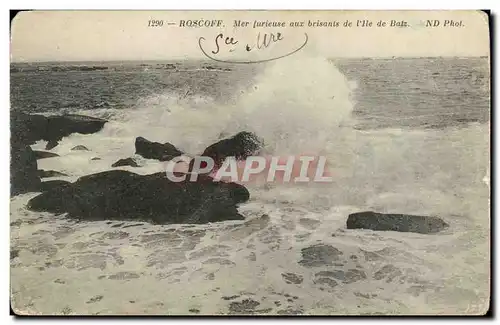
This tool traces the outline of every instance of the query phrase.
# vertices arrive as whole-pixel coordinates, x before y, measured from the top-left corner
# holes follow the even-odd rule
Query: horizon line
[[[22,61],[18,61],[10,60],[10,64],[28,63],[60,63],[83,62],[149,62],[172,61],[205,61],[210,62],[214,60],[203,58],[182,58],[160,59],[112,59],[114,60],[106,59],[95,59],[87,60],[89,59],[66,60],[44,60]],[[415,59],[438,58],[489,58],[491,55],[435,55],[433,56],[381,56],[379,57],[373,56],[331,57],[326,59],[332,60],[361,59],[375,59],[373,60],[382,59]]]

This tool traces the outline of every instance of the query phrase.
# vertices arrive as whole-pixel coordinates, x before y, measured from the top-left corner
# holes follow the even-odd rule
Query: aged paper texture
[[[11,305],[16,314],[33,315],[479,315],[489,310],[490,286],[490,53],[488,15],[480,11],[36,11],[19,13],[11,23],[11,168]]]

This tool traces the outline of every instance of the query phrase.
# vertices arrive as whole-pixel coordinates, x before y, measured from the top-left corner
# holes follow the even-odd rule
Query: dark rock
[[[195,313],[200,313],[200,310],[198,309],[193,308],[188,310],[190,311],[188,312]]]
[[[39,190],[41,182],[38,171],[36,156],[32,149],[27,145],[17,143],[13,143],[11,147],[10,172],[11,196],[13,196],[29,192],[35,192]]]
[[[52,170],[38,170],[38,174],[40,178],[55,177],[64,176],[68,176],[68,175],[61,172],[56,171]]]
[[[107,121],[102,119],[87,116],[72,114],[54,116],[32,115],[19,112],[11,112],[11,143],[15,142],[30,145],[39,140],[43,140],[48,141],[47,150],[55,147],[62,138],[73,133],[88,134],[96,133],[101,130]]]
[[[73,151],[88,151],[90,150],[86,147],[82,145],[78,145],[70,149]]]
[[[286,283],[291,284],[300,284],[303,282],[303,278],[301,275],[297,275],[293,273],[283,273],[281,274]]]
[[[42,159],[46,158],[59,157],[59,155],[51,152],[45,151],[40,151],[36,150],[34,152],[37,160],[38,159]]]
[[[90,159],[93,161],[101,160],[102,159],[98,157],[94,157]]]
[[[199,224],[227,220],[241,220],[245,219],[237,211],[237,204],[247,201],[250,197],[247,189],[241,185],[233,183],[214,182],[212,178],[204,176],[199,178],[197,182],[191,182],[187,180],[182,182],[172,182],[166,178],[166,174],[162,172],[149,175],[139,175],[131,172],[120,170],[112,170],[82,177],[70,185],[59,188],[54,188],[28,201],[28,208],[34,211],[43,211],[55,213],[68,213],[68,217],[83,220],[125,220],[144,221],[161,224],[184,223]]]
[[[350,214],[347,220],[347,229],[368,229],[380,231],[388,231],[411,232],[426,234],[438,232],[450,226],[441,219],[437,217],[427,216],[422,216],[399,214],[384,214],[368,211],[366,212],[362,212]]]
[[[140,155],[145,158],[150,159],[156,159],[162,161],[168,161],[174,158],[183,154],[182,152],[178,150],[175,146],[167,142],[163,144],[156,142],[152,142],[142,137],[137,137],[135,143],[136,154]]]
[[[337,249],[332,246],[323,244],[319,244],[302,249],[302,260],[298,262],[303,266],[308,267],[314,267],[326,265],[332,265],[334,262],[339,260],[340,255],[343,255],[343,253]]]
[[[49,181],[41,182],[40,189],[42,192],[49,191],[53,189],[56,189],[68,186],[72,184],[72,183],[67,181],[61,180],[51,180]]]
[[[140,167],[137,163],[133,158],[124,158],[126,159],[121,159],[116,162],[112,164],[112,167],[128,166],[135,167]]]
[[[57,140],[49,140],[46,145],[45,149],[48,150],[50,150],[57,146],[59,144]]]
[[[263,146],[263,141],[254,134],[246,131],[237,134],[230,138],[221,140],[211,145],[205,149],[201,156],[210,157],[215,161],[215,168],[219,168],[227,157],[234,157],[238,160],[242,160],[250,156],[257,155]],[[193,161],[190,166],[190,172],[192,169]]]

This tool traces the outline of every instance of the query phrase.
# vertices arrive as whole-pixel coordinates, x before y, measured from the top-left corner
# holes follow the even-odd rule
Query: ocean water
[[[373,314],[478,314],[488,310],[490,271],[489,167],[490,163],[490,75],[488,58],[351,59],[299,58],[293,56],[263,65],[230,65],[204,61],[164,62],[98,62],[11,64],[11,110],[47,114],[71,112],[109,119],[102,131],[91,135],[72,134],[51,150],[61,157],[38,160],[39,169],[57,170],[69,175],[50,179],[75,180],[81,176],[110,169],[115,160],[134,156],[134,140],[138,135],[157,142],[170,142],[187,153],[195,155],[223,136],[251,130],[264,139],[267,153],[281,155],[309,153],[325,155],[335,178],[330,184],[248,186],[252,198],[239,209],[247,220],[198,225],[152,225],[145,223],[108,221],[80,223],[47,213],[35,213],[24,209],[27,201],[38,194],[31,193],[11,198],[11,282],[12,306],[18,313],[37,314],[267,314],[305,314],[318,315]],[[441,216],[451,227],[434,235],[345,229],[348,214],[364,210]],[[302,250],[317,244],[338,257],[328,263],[310,265]],[[120,167],[143,175],[164,170],[164,163],[137,157],[141,168]],[[85,145],[90,151],[70,151],[76,145]],[[43,149],[46,143],[40,140],[32,148]]]

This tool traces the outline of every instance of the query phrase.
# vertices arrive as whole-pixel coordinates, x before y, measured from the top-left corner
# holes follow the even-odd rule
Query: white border
[[[9,117],[9,39],[7,14],[6,9],[136,9],[140,10],[151,9],[269,9],[372,9],[380,10],[387,9],[491,9],[496,15],[500,12],[498,0],[492,1],[451,1],[447,2],[434,0],[400,1],[381,0],[373,1],[368,0],[358,1],[351,0],[338,3],[323,0],[291,1],[277,1],[261,0],[233,1],[213,0],[209,2],[186,0],[173,2],[161,1],[129,1],[125,0],[117,1],[90,0],[82,1],[68,1],[47,0],[42,2],[35,0],[3,1],[0,19],[2,55],[5,63],[0,65],[3,79],[1,90],[1,114],[0,121],[4,124],[0,129],[0,149],[3,154],[0,159],[1,182],[0,186],[1,208],[4,226],[0,228],[2,232],[0,248],[0,263],[2,263],[3,274],[0,289],[0,297],[1,323],[14,323],[13,318],[8,316],[9,300],[9,274],[10,270],[9,259],[10,232],[9,219],[9,175],[8,171],[9,161],[9,129],[8,125]],[[376,320],[374,319],[350,319],[332,318],[325,321],[357,323]],[[102,323],[112,321],[142,324],[145,320],[136,319],[127,321],[125,318],[121,320],[101,319],[93,322]],[[181,321],[174,318],[158,320],[176,323]],[[435,320],[423,319],[426,323],[430,323],[447,320]],[[498,35],[498,15],[495,21],[495,29]],[[301,321],[310,322],[319,320],[300,318]],[[261,319],[260,322],[269,322],[274,320]],[[469,322],[482,321],[470,319],[464,321]],[[498,221],[495,228],[495,233],[498,233]],[[183,320],[183,322],[190,322],[195,320]],[[394,319],[399,323],[403,319]],[[498,115],[495,121],[498,126]],[[495,284],[499,278],[495,276]],[[492,73],[497,73],[497,67]],[[213,319],[218,322],[223,319]],[[60,320],[65,323],[70,320]],[[458,321],[451,318],[451,322]],[[52,319],[44,321],[52,322]],[[496,89],[498,94],[498,83]],[[236,319],[231,322],[239,321]]]

